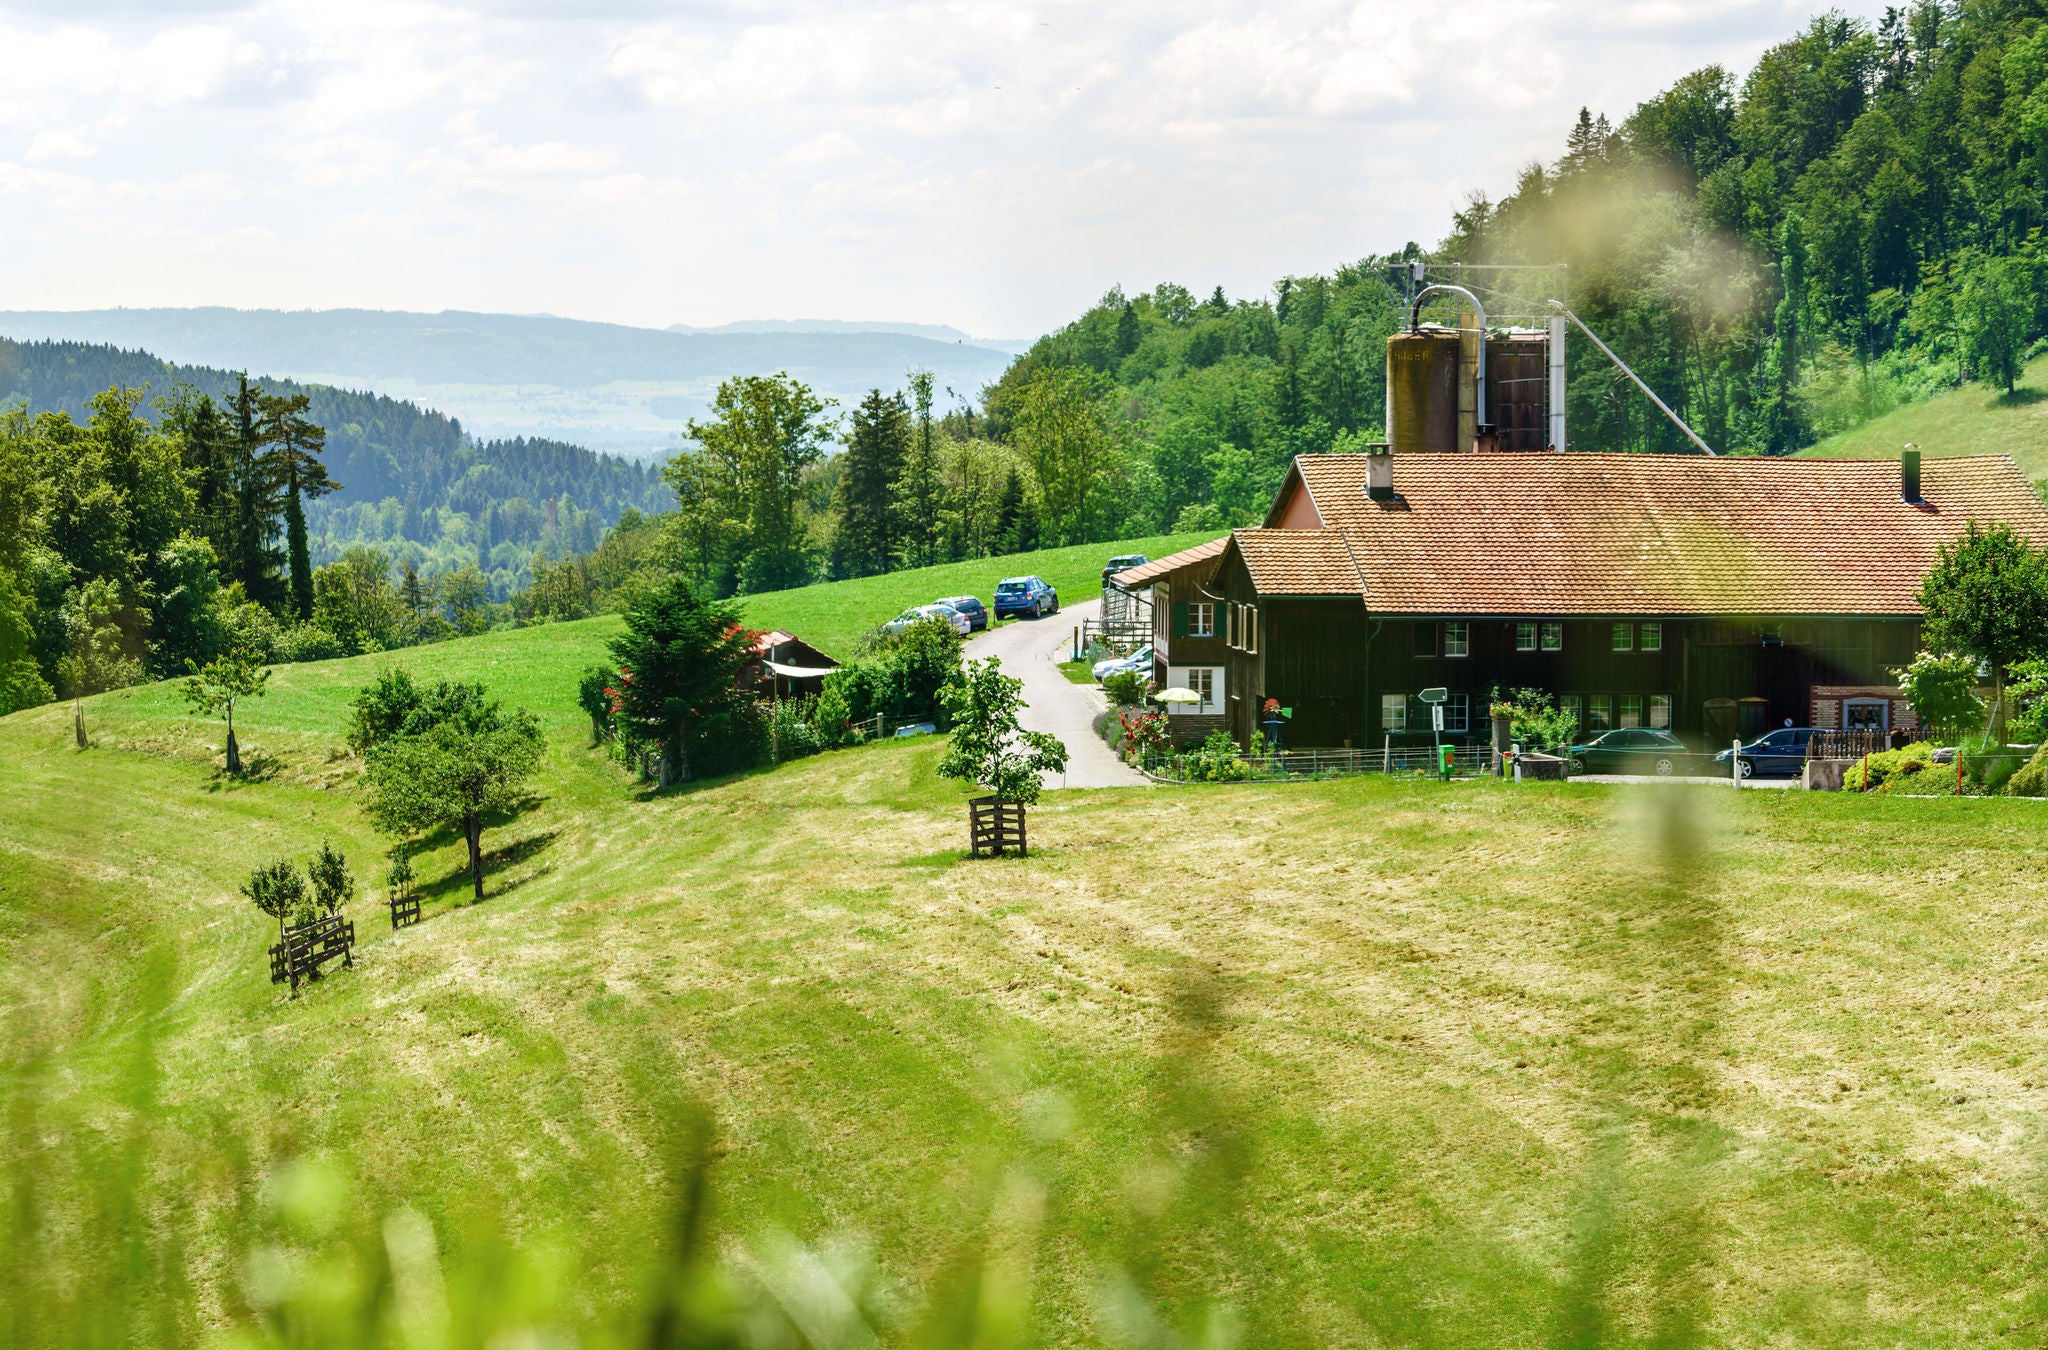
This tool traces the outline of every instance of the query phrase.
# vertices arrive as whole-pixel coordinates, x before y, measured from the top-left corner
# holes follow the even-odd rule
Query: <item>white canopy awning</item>
[[[838,667],[810,667],[789,665],[772,661],[764,661],[763,664],[777,675],[792,678],[819,678],[831,673]]]

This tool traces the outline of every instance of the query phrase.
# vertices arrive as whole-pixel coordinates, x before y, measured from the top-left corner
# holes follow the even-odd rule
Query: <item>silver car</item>
[[[892,636],[898,635],[917,623],[932,619],[943,621],[957,634],[965,638],[972,630],[971,621],[959,611],[949,606],[938,604],[911,607],[894,619],[883,625],[882,632]]]

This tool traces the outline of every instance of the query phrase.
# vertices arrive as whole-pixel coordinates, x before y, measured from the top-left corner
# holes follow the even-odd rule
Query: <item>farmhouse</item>
[[[2006,523],[2036,543],[2048,543],[2048,509],[2005,455],[1869,461],[1505,452],[1317,455],[1297,458],[1262,527],[1238,530],[1201,558],[1182,554],[1144,568],[1165,633],[1158,677],[1214,695],[1199,708],[1249,745],[1265,698],[1292,710],[1285,735],[1292,747],[1414,743],[1432,736],[1421,689],[1447,688],[1446,733],[1450,740],[1482,740],[1490,690],[1531,687],[1559,696],[1589,732],[1630,725],[1664,727],[1715,744],[1782,724],[1910,730],[1914,722],[1890,672],[1916,654],[1921,616],[1915,594],[1938,549],[1975,523]]]
[[[825,676],[839,665],[834,659],[794,635],[781,630],[760,633],[754,640],[750,659],[741,671],[737,682],[740,687],[764,698],[814,696],[820,691]]]

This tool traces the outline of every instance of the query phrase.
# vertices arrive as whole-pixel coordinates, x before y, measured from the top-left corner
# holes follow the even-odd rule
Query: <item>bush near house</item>
[[[1932,789],[1915,781],[1935,767],[1931,756],[1936,748],[1931,742],[1918,742],[1896,750],[1881,752],[1851,766],[1844,775],[1843,790],[1853,792],[1890,790],[1907,785],[1904,790],[1917,786],[1923,791]]]
[[[2024,766],[2014,773],[2004,786],[2006,795],[2037,798],[2048,796],[2048,745],[2043,745]]]

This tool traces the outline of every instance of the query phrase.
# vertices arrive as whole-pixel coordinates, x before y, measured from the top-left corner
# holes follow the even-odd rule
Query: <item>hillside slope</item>
[[[185,717],[168,685],[92,699],[93,749],[73,750],[64,706],[0,718],[0,993],[11,1118],[0,1175],[38,1187],[37,1272],[96,1269],[126,1209],[107,1204],[106,1122],[125,1118],[138,1053],[156,1065],[132,1139],[148,1153],[138,1212],[156,1217],[111,1288],[181,1335],[243,1316],[256,1242],[316,1243],[334,1219],[259,1238],[267,1170],[309,1156],[355,1196],[351,1223],[410,1207],[473,1274],[449,1298],[605,1326],[637,1296],[666,1219],[661,1159],[696,1099],[717,1121],[716,1217],[728,1240],[773,1255],[784,1233],[885,1273],[899,1308],[934,1288],[958,1253],[993,1244],[1042,1344],[1102,1343],[1131,1307],[1104,1283],[1128,1276],[1172,1317],[1220,1293],[1248,1345],[1535,1345],[1587,1317],[1697,1324],[1713,1343],[1929,1346],[1996,1341],[2031,1298],[2048,1041],[2038,1026],[2048,929],[2024,886],[2041,866],[2039,804],[1684,790],[1678,821],[1608,789],[1387,781],[1056,794],[1034,813],[1029,859],[966,860],[963,791],[934,777],[936,746],[881,745],[655,796],[588,745],[573,686],[613,619],[490,634],[402,654],[418,675],[478,678],[543,714],[550,746],[531,809],[485,835],[493,870],[486,901],[466,904],[459,840],[438,838],[419,861],[429,904],[421,926],[391,933],[373,895],[358,901],[359,964],[291,999],[264,981],[268,925],[234,890],[256,863],[332,840],[369,874],[377,855],[337,733],[347,699],[391,657],[286,667],[237,720],[262,777],[228,782],[214,768],[218,726]],[[568,1258],[520,1284],[474,1241],[483,1223]]]
[[[1895,458],[1909,442],[1929,456],[1995,453],[2010,454],[2026,477],[2038,483],[2048,482],[2048,355],[2029,364],[2010,396],[1976,383],[1894,411],[1801,452],[1813,456],[1855,458]]]

